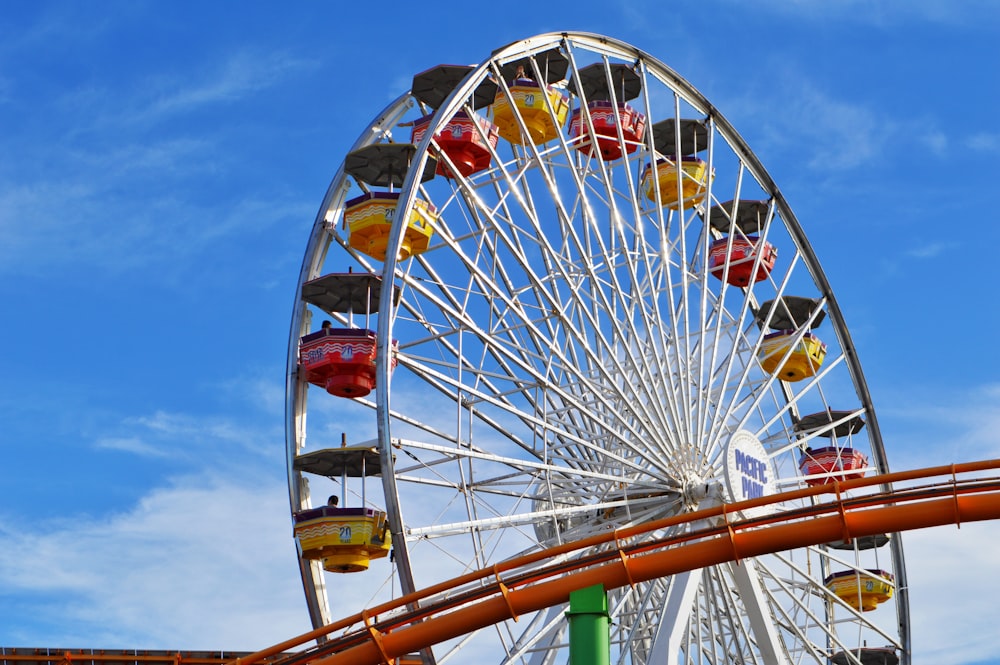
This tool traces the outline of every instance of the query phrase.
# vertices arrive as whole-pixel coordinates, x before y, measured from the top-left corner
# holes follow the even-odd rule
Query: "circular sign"
[[[752,434],[745,430],[736,430],[727,442],[725,476],[730,498],[735,502],[761,497],[773,494],[775,477],[772,471],[767,453],[760,441]],[[755,517],[772,513],[774,506],[762,506],[742,511],[744,517]]]

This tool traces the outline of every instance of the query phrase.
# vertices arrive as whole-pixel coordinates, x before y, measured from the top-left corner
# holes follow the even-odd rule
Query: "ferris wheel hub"
[[[692,511],[721,505],[725,500],[725,492],[723,486],[720,482],[698,478],[693,478],[684,483],[681,494],[684,505],[688,510]]]

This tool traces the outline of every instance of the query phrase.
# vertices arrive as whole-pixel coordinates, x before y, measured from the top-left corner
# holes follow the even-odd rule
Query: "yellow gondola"
[[[385,261],[388,242],[399,198],[399,192],[370,192],[347,202],[344,217],[350,232],[349,243],[351,247],[379,261]],[[433,231],[432,225],[438,217],[435,207],[418,197],[414,202],[397,260],[403,260],[427,250]]]
[[[706,194],[707,185],[712,176],[709,172],[705,161],[696,156],[685,156],[680,158],[679,167],[675,157],[657,159],[654,179],[654,171],[648,163],[642,174],[642,186],[648,199],[673,210],[678,209],[682,203],[689,208],[702,202]],[[659,199],[657,199],[656,184],[657,180],[659,185]],[[678,179],[680,179],[681,193],[678,197]]]
[[[812,333],[805,333],[797,344],[792,348],[793,342],[797,334],[795,330],[783,330],[766,335],[757,354],[763,370],[784,381],[795,382],[815,375],[822,364],[826,353],[826,346]],[[785,360],[790,347],[792,351]],[[784,363],[778,366],[784,358]]]
[[[831,574],[824,579],[824,586],[856,610],[869,611],[875,609],[877,605],[890,599],[894,591],[894,578],[890,573],[880,570],[859,571],[849,570]]]
[[[297,513],[295,517],[295,534],[303,559],[322,559],[324,568],[331,572],[360,572],[368,569],[370,560],[386,556],[389,552],[391,544],[384,511],[367,508],[341,508],[326,506]]]
[[[536,145],[545,143],[555,138],[566,120],[569,110],[569,97],[553,86],[547,84],[543,90],[535,81],[520,77],[508,88],[518,113],[512,108],[508,99],[502,90],[498,91],[493,104],[493,121],[498,126],[499,135],[513,144],[524,145],[525,141],[516,116],[520,115],[529,132],[531,141]],[[548,105],[550,104],[554,113],[550,114]]]
[[[380,475],[381,471],[380,454],[372,447],[343,445],[339,448],[328,448],[297,455],[293,463],[293,469],[331,478],[340,477],[344,498],[332,497],[330,505],[298,511],[294,515],[294,534],[302,559],[322,560],[324,568],[329,572],[346,573],[367,570],[371,560],[385,557],[392,547],[385,511],[367,506],[364,496],[364,477]],[[341,507],[336,504],[347,501],[347,479],[349,478],[361,478],[362,499],[360,507]]]

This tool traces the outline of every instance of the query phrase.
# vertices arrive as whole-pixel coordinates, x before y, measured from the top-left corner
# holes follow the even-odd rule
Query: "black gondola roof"
[[[710,209],[708,220],[713,229],[725,234],[731,233],[731,218],[737,227],[745,234],[749,235],[759,233],[766,219],[770,205],[768,201],[748,200],[732,200],[714,206]],[[733,219],[734,208],[736,212],[735,219]]]
[[[654,146],[658,152],[664,155],[691,155],[707,148],[708,132],[705,121],[694,119],[680,119],[680,151],[677,148],[675,125],[675,118],[668,118],[652,125],[650,129],[653,135]]]
[[[594,63],[578,70],[580,86],[584,96],[588,102],[596,100],[611,100],[611,95],[608,83],[608,78],[602,63]],[[642,87],[641,79],[629,65],[622,63],[611,63],[609,67],[616,100],[623,102],[633,99],[640,94]],[[569,81],[567,89],[574,94],[580,95],[575,78]]]
[[[381,459],[379,453],[374,447],[366,446],[345,446],[338,448],[331,448],[318,450],[296,456],[292,466],[297,470],[332,478],[340,477],[345,474],[350,477],[373,476],[381,474]]]
[[[411,94],[425,104],[435,109],[439,107],[452,92],[475,68],[467,65],[449,65],[441,64],[419,73],[413,77],[411,88]],[[475,89],[472,102],[472,108],[480,109],[494,102],[498,85],[490,79],[484,79]]]
[[[510,82],[517,78],[519,68],[523,69],[523,76],[532,80],[536,77],[530,61],[531,57],[536,61],[546,83],[552,83],[565,79],[568,70],[569,62],[566,56],[557,48],[552,48],[505,64],[500,67],[501,75],[505,81]]]
[[[850,655],[842,651],[834,654],[830,657],[831,665],[849,665],[855,662],[855,658],[859,659],[862,665],[898,665],[900,659],[893,648],[889,647],[881,647],[877,648],[867,647],[863,647],[859,649],[851,649]]]
[[[843,540],[826,543],[827,546],[839,550],[852,550],[856,547],[860,550],[867,550],[880,548],[889,542],[891,538],[888,534],[877,534],[873,535],[856,537],[850,540]]]
[[[302,287],[302,300],[327,312],[354,313],[374,313],[379,311],[380,306],[381,276],[373,273],[331,273],[304,283]],[[398,287],[394,287],[394,295],[399,293]]]
[[[794,429],[799,432],[812,432],[828,426],[833,423],[844,419],[844,421],[831,429],[833,435],[842,437],[859,432],[865,427],[866,423],[859,413],[852,415],[853,411],[827,410],[803,416],[794,424]]]
[[[764,302],[756,312],[755,319],[759,325],[763,325],[770,311],[774,308],[774,312],[768,325],[772,330],[788,330],[797,329],[806,323],[820,304],[820,299],[814,299],[798,296],[784,296],[777,299]],[[816,314],[810,327],[815,328],[824,320],[826,313],[821,309]]]
[[[408,143],[375,143],[348,153],[344,162],[344,169],[348,174],[369,185],[379,187],[402,186],[416,151],[416,146]],[[425,182],[435,177],[436,159],[429,155],[420,181]]]

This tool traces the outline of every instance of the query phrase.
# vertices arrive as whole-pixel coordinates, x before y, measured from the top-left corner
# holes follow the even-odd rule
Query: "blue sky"
[[[804,226],[837,295],[865,368],[893,469],[987,458],[1000,455],[1000,366],[989,339],[1000,323],[991,258],[1000,241],[994,200],[1000,155],[999,6],[986,0],[834,1],[638,0],[510,7],[426,2],[369,13],[364,5],[306,2],[283,7],[266,2],[8,2],[0,5],[0,435],[0,646],[254,650],[309,629],[287,514],[282,414],[284,357],[299,265],[316,210],[346,150],[373,115],[408,87],[413,74],[440,63],[476,63],[509,42],[543,32],[573,30],[608,34],[649,52],[685,76],[729,119],[762,159]],[[978,663],[993,657],[1000,577],[991,549],[999,526],[987,523],[911,534],[906,538],[916,663]]]

